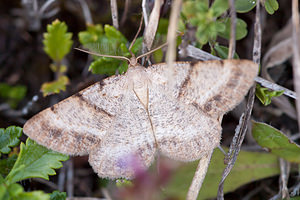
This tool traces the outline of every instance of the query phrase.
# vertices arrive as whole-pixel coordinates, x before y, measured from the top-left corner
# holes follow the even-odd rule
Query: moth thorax
[[[132,67],[135,67],[137,64],[138,66],[138,64],[137,60],[135,56],[132,56],[130,59],[130,63],[128,64]]]

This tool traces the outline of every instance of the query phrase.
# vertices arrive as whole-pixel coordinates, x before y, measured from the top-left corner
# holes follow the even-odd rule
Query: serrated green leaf
[[[254,122],[253,123],[252,130],[252,134],[257,143],[261,146],[268,149],[272,154],[276,155],[285,159],[290,162],[293,162],[300,163],[300,146],[295,143],[288,138],[288,137],[278,130],[271,126],[264,123]]]
[[[254,8],[256,4],[256,0],[235,0],[235,6],[236,12],[240,13],[244,13],[248,12]]]
[[[3,128],[0,129],[0,152],[6,154],[10,153],[11,149],[11,147],[14,147],[18,145],[20,141],[19,137],[22,135],[22,128],[14,126],[11,126],[5,129]]]
[[[79,38],[80,43],[83,45],[91,43],[94,43],[98,41],[100,36],[102,36],[104,34],[102,25],[101,24],[98,24],[94,25],[88,25],[86,31],[79,32],[78,36]]]
[[[11,171],[5,179],[7,183],[13,183],[29,178],[42,178],[48,180],[50,175],[54,175],[56,174],[54,170],[62,167],[61,161],[64,161],[68,159],[68,156],[62,154],[48,149],[40,145],[33,141],[28,138],[26,141],[26,145],[23,143],[21,143],[20,148],[20,152],[18,158],[13,167]]]
[[[58,20],[56,20],[47,26],[47,33],[44,33],[44,38],[43,42],[44,46],[44,50],[48,55],[53,60],[57,62],[62,60],[65,55],[70,52],[71,47],[73,42],[72,43],[71,37],[72,39],[72,33],[67,33],[67,27],[65,23]]]
[[[261,86],[257,84],[256,87],[256,95],[257,97],[261,102],[263,104],[266,106],[270,104],[271,103],[271,99],[274,97],[282,96],[281,95],[285,92],[283,91],[272,91],[267,88],[261,87]]]
[[[267,153],[251,152],[241,151],[233,168],[231,172],[228,176],[225,182],[224,187],[224,193],[232,191],[243,185],[251,182],[257,180],[276,175],[280,173],[277,157],[271,154]],[[218,189],[218,185],[221,179],[222,174],[225,167],[224,162],[224,155],[219,149],[215,149],[211,160],[210,165],[198,197],[198,199],[208,199],[216,197]],[[166,196],[175,196],[181,199],[185,199],[188,189],[190,185],[199,161],[194,161],[196,162],[187,163],[178,169],[169,182],[169,184],[164,190]]]
[[[22,85],[12,86],[9,85],[5,83],[0,83],[0,97],[6,100],[6,101],[12,108],[16,108],[20,100],[22,100],[25,96],[27,91],[27,87]]]
[[[1,159],[0,162],[0,172],[1,176],[7,176],[11,170],[13,166],[16,161],[18,156],[14,154],[14,155],[11,156],[5,159]]]
[[[246,22],[245,22],[241,19],[237,18],[236,29],[236,40],[238,40],[242,39],[246,36],[248,32],[247,30],[247,26]],[[231,23],[231,22],[230,18],[227,18],[225,22],[225,27],[224,31],[220,32],[219,36],[226,38],[226,39],[230,39],[230,33],[231,27],[230,29]]]
[[[66,86],[69,82],[69,80],[67,76],[60,76],[57,80],[50,82],[43,83],[43,85],[41,87],[41,91],[43,92],[43,96],[45,96],[61,92],[66,90]]]
[[[223,59],[227,59],[228,57],[228,53],[229,49],[227,47],[220,45],[216,44],[214,47],[214,48],[216,51],[218,56]],[[239,57],[237,53],[235,51],[234,55],[234,59],[239,59]]]
[[[65,200],[66,198],[66,192],[54,191],[50,194],[50,200]]]

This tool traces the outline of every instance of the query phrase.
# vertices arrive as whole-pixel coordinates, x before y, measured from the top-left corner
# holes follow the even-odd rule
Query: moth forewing
[[[118,178],[122,177],[134,178],[136,166],[128,162],[133,159],[138,161],[139,165],[146,169],[153,161],[156,154],[160,153],[175,160],[186,161],[192,161],[198,159],[219,145],[221,134],[221,125],[218,119],[241,101],[253,83],[259,67],[251,61],[243,60],[232,60],[197,62],[193,63],[187,62],[176,62],[172,68],[172,83],[168,83],[167,70],[170,70],[164,62],[145,68],[137,64],[137,59],[117,56],[118,59],[128,60],[131,67],[124,75],[113,76],[93,85],[86,89],[41,112],[28,121],[24,126],[23,132],[40,144],[57,151],[71,155],[78,154],[89,154],[89,162],[100,177]]]

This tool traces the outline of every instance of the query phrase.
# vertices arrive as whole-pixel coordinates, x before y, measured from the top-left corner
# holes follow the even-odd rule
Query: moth
[[[187,62],[175,62],[171,69],[173,81],[169,80],[166,75],[169,69],[165,63],[156,64],[146,68],[137,63],[137,58],[129,60],[129,67],[126,73],[122,75],[116,75],[105,79],[42,111],[27,121],[22,131],[39,144],[56,151],[71,155],[89,155],[89,163],[100,177],[106,177],[111,179],[120,178],[134,178],[135,168],[132,163],[135,159],[142,168],[147,169],[154,160],[156,155],[160,154],[179,161],[193,161],[201,158],[208,150],[212,150],[219,145],[221,137],[221,125],[219,120],[224,114],[232,109],[242,100],[253,83],[258,71],[258,65],[248,60],[234,60]]]

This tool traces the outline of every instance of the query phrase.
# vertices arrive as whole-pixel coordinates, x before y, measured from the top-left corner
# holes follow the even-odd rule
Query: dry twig
[[[118,9],[116,0],[112,0],[110,1],[111,3],[111,11],[113,26],[117,29],[119,29],[118,16]]]
[[[229,0],[230,10],[231,22],[230,39],[229,44],[228,59],[232,59],[234,55],[235,51],[236,42],[235,37],[236,39],[236,13],[235,9],[234,0]]]
[[[217,199],[224,199],[223,189],[224,187],[224,181],[231,171],[234,165],[238,155],[248,127],[247,126],[250,119],[254,102],[255,94],[255,84],[250,90],[246,107],[246,109],[243,115],[241,116],[239,125],[236,129],[236,131],[228,153],[226,158],[225,159],[228,163],[225,169],[224,169],[222,177],[219,186],[218,192]],[[260,63],[261,49],[261,36],[260,13],[260,5],[261,4],[257,3],[256,8],[255,29],[254,38],[253,57],[253,61],[258,64]]]
[[[293,35],[293,77],[295,90],[298,96],[300,93],[300,58],[299,45],[298,47],[299,42],[298,35],[300,30],[299,29],[299,4],[298,0],[292,0],[292,16],[293,32],[292,37]],[[298,119],[298,127],[300,127],[300,101],[298,100],[297,99],[296,103]]]

